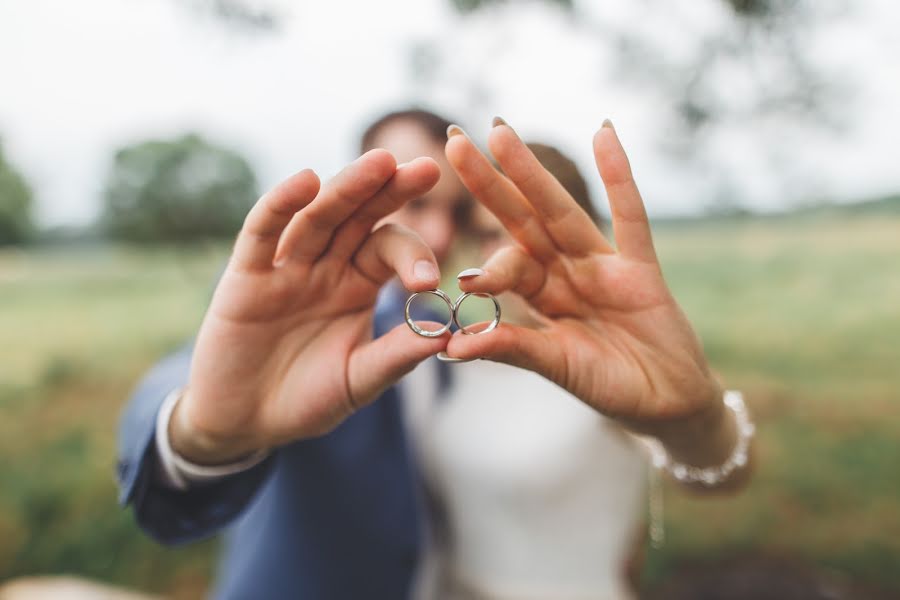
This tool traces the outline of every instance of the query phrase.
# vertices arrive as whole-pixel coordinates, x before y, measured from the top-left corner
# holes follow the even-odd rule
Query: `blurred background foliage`
[[[32,193],[24,178],[8,160],[4,153],[4,148],[0,139],[0,246],[25,243],[34,235],[35,226],[32,219]]]
[[[214,145],[195,134],[189,134],[175,140],[143,142],[117,150],[105,192],[105,211],[102,225],[112,238],[143,242],[169,240],[185,241],[213,237],[226,237],[234,235],[257,196],[256,178],[248,162],[236,152]]]
[[[841,131],[853,102],[853,75],[834,71],[814,61],[808,34],[817,22],[839,18],[850,9],[840,0],[826,0],[815,4],[798,0],[705,0],[703,11],[693,12],[660,0],[642,0],[643,10],[693,34],[679,38],[688,45],[674,52],[652,29],[637,27],[632,23],[599,22],[571,0],[541,0],[568,17],[572,33],[588,33],[598,55],[612,50],[618,81],[661,99],[657,110],[668,115],[669,126],[659,130],[657,145],[672,161],[718,181],[705,209],[714,214],[747,212],[735,165],[716,163],[722,152],[713,142],[718,131],[739,122],[775,120],[786,128],[804,125],[819,130]],[[79,229],[39,231],[32,218],[32,198],[28,184],[0,151],[0,244],[19,244],[35,237],[71,239],[104,237],[132,241],[207,239],[233,235],[258,192],[254,168],[237,152],[189,132],[170,140],[136,140],[115,152],[103,196],[103,210],[98,222]],[[473,114],[490,103],[492,90],[483,79],[484,69],[460,69],[452,67],[456,49],[449,37],[438,35],[412,42],[408,50],[408,78],[417,84],[418,98],[425,103],[449,85],[462,91]],[[242,0],[171,0],[189,14],[241,32],[262,36],[277,34],[285,17],[274,2]],[[502,30],[505,12],[527,4],[510,0],[446,0],[463,19],[487,13]],[[502,34],[494,52],[479,56],[480,63],[499,63],[517,50],[516,41]],[[792,161],[783,155],[778,144],[764,144],[773,179]],[[784,198],[784,206],[808,205],[810,198]],[[733,85],[720,85],[725,72]],[[700,25],[706,19],[716,23],[712,27]],[[819,201],[848,199],[825,196]]]
[[[900,202],[895,197],[840,209],[815,209],[777,217],[711,217],[655,223],[657,245],[668,281],[703,339],[711,361],[729,385],[744,390],[759,426],[759,469],[747,492],[734,498],[696,499],[669,485],[666,490],[667,544],[660,550],[646,549],[643,581],[651,592],[699,564],[707,574],[719,573],[722,564],[764,559],[815,570],[816,578],[854,591],[836,598],[889,598],[900,594],[900,478],[896,477],[900,421],[895,416],[900,380],[896,342],[900,337],[900,278],[892,277],[900,250]],[[197,597],[212,573],[214,543],[173,550],[157,546],[137,530],[131,515],[117,507],[113,470],[117,419],[122,403],[146,367],[194,333],[205,309],[213,282],[229,251],[227,243],[196,248],[143,245],[55,247],[0,253],[0,328],[17,349],[0,368],[0,579],[27,574],[74,573],[185,598]]]
[[[895,415],[900,392],[900,278],[896,277],[900,243],[900,194],[873,199],[841,198],[855,203],[797,208],[809,199],[785,196],[785,206],[795,208],[776,215],[756,215],[739,205],[727,174],[706,215],[653,222],[668,281],[704,340],[712,362],[730,385],[744,390],[759,423],[759,470],[753,485],[740,497],[698,501],[667,487],[667,546],[646,551],[643,582],[651,593],[694,566],[716,567],[730,561],[775,560],[813,570],[818,578],[858,599],[900,596],[900,477],[900,422]],[[0,580],[27,574],[72,573],[187,598],[200,596],[211,574],[215,542],[174,550],[159,547],[138,531],[130,514],[117,507],[113,471],[117,414],[139,375],[162,354],[175,348],[196,330],[234,233],[259,192],[253,166],[238,152],[191,133],[169,139],[135,140],[113,153],[99,221],[60,243],[32,221],[30,186],[0,149],[0,245],[22,245],[0,250],[0,331],[9,348],[0,364],[0,551]],[[798,120],[841,131],[835,105],[852,103],[852,82],[809,61],[805,32],[815,20],[840,15],[841,3],[812,4],[793,0],[714,0],[726,16],[715,29],[697,33],[688,52],[670,53],[646,32],[590,21],[568,0],[545,0],[570,18],[573,30],[594,31],[597,44],[614,48],[624,83],[666,97],[672,128],[660,133],[660,143],[676,159],[709,165],[705,141],[717,126],[744,119]],[[478,75],[448,68],[448,46],[437,37],[411,44],[409,70],[424,99],[445,79],[466,90],[472,106],[485,104],[489,92]],[[264,3],[233,0],[174,0],[190,14],[260,37],[278,31],[282,15]],[[463,19],[506,8],[512,0],[447,0]],[[723,69],[745,76],[742,94],[715,84]],[[669,3],[646,0],[648,10],[671,11]]]

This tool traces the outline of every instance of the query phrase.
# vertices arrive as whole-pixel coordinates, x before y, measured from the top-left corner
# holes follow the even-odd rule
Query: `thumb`
[[[500,362],[535,372],[564,387],[566,382],[566,362],[564,353],[558,344],[543,331],[506,323],[502,323],[494,330],[489,333],[469,335],[458,332],[453,335],[448,345],[447,353],[450,357],[468,360],[479,358]]]
[[[441,336],[432,339],[415,334],[406,324],[401,324],[382,336],[356,348],[351,355],[348,364],[348,389],[354,409],[358,409],[370,403],[382,392],[412,370],[425,359],[445,349],[450,338],[450,333],[446,332]],[[438,329],[442,324],[426,322],[417,323],[427,329]]]

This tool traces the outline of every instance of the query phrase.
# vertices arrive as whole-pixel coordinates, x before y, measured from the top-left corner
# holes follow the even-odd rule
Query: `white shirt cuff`
[[[189,489],[192,485],[216,482],[225,477],[245,471],[262,462],[268,455],[267,449],[260,450],[238,461],[222,465],[208,466],[195,464],[183,458],[172,449],[169,438],[169,422],[173,411],[183,392],[183,388],[176,388],[165,398],[158,413],[156,422],[155,445],[159,467],[156,474],[158,481],[167,487],[182,491]]]

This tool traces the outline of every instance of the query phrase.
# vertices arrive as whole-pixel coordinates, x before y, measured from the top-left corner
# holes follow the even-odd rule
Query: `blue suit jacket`
[[[156,415],[167,393],[188,381],[191,350],[190,346],[160,361],[140,383],[129,402],[120,424],[118,475],[121,502],[132,506],[140,527],[163,544],[179,544],[210,536],[231,525],[214,595],[218,598],[400,599],[408,597],[421,546],[421,505],[401,417],[398,389],[393,387],[324,437],[299,441],[278,449],[262,464],[216,483],[179,492],[160,485],[153,478],[156,460],[154,441]],[[395,293],[384,294],[375,316],[375,334],[381,335],[402,320],[402,306]],[[441,381],[447,383],[447,372],[441,364]]]

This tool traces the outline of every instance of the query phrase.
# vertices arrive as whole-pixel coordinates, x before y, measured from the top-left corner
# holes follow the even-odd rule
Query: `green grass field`
[[[648,553],[644,580],[657,582],[683,562],[714,562],[730,556],[783,556],[853,580],[900,593],[900,380],[900,216],[883,214],[663,224],[657,231],[657,244],[669,282],[702,336],[711,360],[729,386],[743,389],[759,425],[759,468],[751,488],[733,499],[696,499],[666,488],[668,545]],[[72,573],[183,597],[196,597],[210,576],[215,549],[211,543],[174,551],[160,548],[139,533],[130,515],[117,507],[113,475],[115,432],[120,406],[142,372],[161,354],[176,347],[196,329],[227,248],[220,246],[192,250],[109,247],[60,248],[0,252],[0,532],[0,581],[23,574]]]

